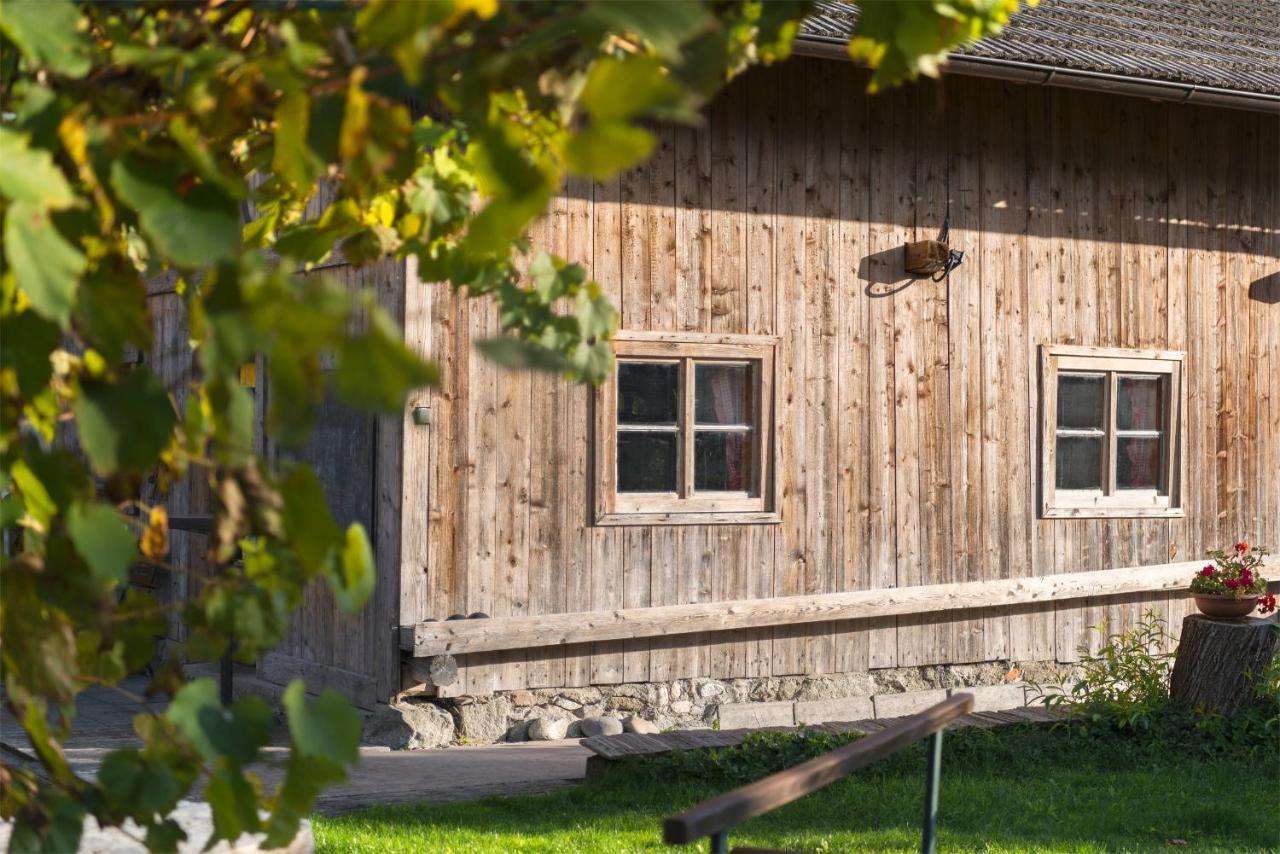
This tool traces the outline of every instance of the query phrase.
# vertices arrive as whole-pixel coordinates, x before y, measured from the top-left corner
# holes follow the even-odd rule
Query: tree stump
[[[1277,642],[1280,632],[1275,622],[1257,618],[1217,619],[1196,614],[1185,617],[1170,685],[1171,700],[1180,706],[1230,716],[1255,701],[1254,679],[1263,672],[1277,652]]]

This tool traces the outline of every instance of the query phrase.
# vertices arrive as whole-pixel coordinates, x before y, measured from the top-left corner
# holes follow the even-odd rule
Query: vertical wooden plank
[[[648,298],[645,294],[645,284],[630,282],[627,275],[639,273],[633,248],[626,245],[627,216],[637,216],[630,209],[621,180],[594,184],[595,203],[590,216],[590,239],[594,254],[593,275],[621,312],[623,327],[639,314],[648,315]],[[581,572],[566,577],[567,598],[572,607],[581,602],[585,612],[600,608],[622,607],[622,566],[618,554],[620,529],[588,528],[584,521],[580,537],[572,526],[566,532],[567,543],[581,543]],[[571,685],[584,685],[597,681],[617,682],[622,680],[621,644],[591,644],[591,656],[566,656],[566,681]],[[587,425],[585,402],[571,395],[563,403],[567,430],[577,429],[577,423]],[[566,498],[573,494],[571,486]]]
[[[710,133],[704,128],[679,127],[674,130],[675,168],[675,235],[676,303],[679,308],[676,321],[680,329],[709,331],[711,327],[710,289],[709,285],[711,245],[711,174]]]
[[[868,324],[871,300],[856,273],[869,251],[868,223],[870,219],[868,97],[865,93],[866,71],[840,63],[836,90],[850,93],[843,106],[840,125],[839,226],[836,260],[837,286],[844,294],[840,308],[837,353],[838,401],[838,469],[841,486],[837,498],[837,523],[843,542],[843,573],[836,580],[839,590],[857,590],[871,587],[869,512],[869,470],[875,465],[869,456],[869,430],[868,375],[870,358]],[[864,622],[834,623],[834,669],[839,672],[862,671],[868,667],[868,625]]]
[[[628,608],[647,607],[651,605],[652,564],[651,541],[652,532],[648,527],[623,528],[622,555],[622,568],[624,576],[623,607]],[[622,644],[623,654],[622,682],[647,682],[650,678],[650,639],[645,638],[627,641]]]
[[[711,262],[706,283],[710,290],[710,331],[733,333],[748,332],[745,253],[746,103],[748,92],[745,79],[740,78],[729,86],[712,102],[709,123],[711,183]]]
[[[808,527],[807,522],[806,462],[803,444],[804,428],[806,366],[804,344],[809,323],[802,300],[806,285],[804,213],[805,209],[805,124],[806,72],[813,61],[786,62],[778,71],[780,92],[779,125],[786,130],[779,134],[777,169],[778,191],[775,310],[781,339],[776,356],[776,408],[778,422],[786,432],[776,464],[776,475],[781,481],[781,524],[776,542],[774,594],[780,596],[802,593],[805,584]],[[774,627],[772,672],[776,675],[806,672],[804,632],[790,627]]]
[[[710,109],[711,169],[711,263],[709,280],[712,332],[741,333],[749,332],[746,228],[747,132],[747,102],[750,80],[740,77],[714,101]],[[712,599],[717,600],[744,598],[747,594],[745,571],[745,526],[716,526],[707,530],[707,544],[712,556]],[[748,650],[740,632],[710,634],[709,664],[711,677],[730,678],[746,674]]]
[[[914,128],[910,102],[902,89],[870,99],[870,224],[865,272],[861,272],[869,297],[869,376],[868,399],[870,403],[868,457],[870,461],[868,502],[871,588],[897,587],[896,566],[897,547],[896,486],[892,462],[897,459],[895,416],[895,368],[897,356],[895,345],[895,292],[908,281],[902,269],[902,246],[912,235],[911,191],[907,188],[914,175]],[[893,667],[898,663],[896,619],[869,630],[869,667]]]
[[[843,562],[837,523],[839,483],[831,474],[838,470],[837,425],[839,398],[837,336],[843,294],[837,279],[840,141],[842,99],[834,99],[819,109],[807,109],[805,177],[805,274],[803,283],[807,320],[805,341],[804,430],[795,432],[795,440],[804,442],[806,462],[805,491],[807,502],[807,524],[804,590],[808,593],[833,592]],[[810,629],[807,673],[826,673],[834,669],[834,654],[830,630]],[[837,64],[820,60],[810,65],[807,88],[812,92],[835,92]]]
[[[682,601],[680,567],[683,556],[678,528],[674,526],[659,526],[651,529],[650,600],[653,604],[678,604]],[[650,677],[654,682],[670,681],[679,677],[678,651],[687,645],[689,639],[683,635],[673,635],[650,639]]]
[[[529,416],[533,404],[531,376],[527,373],[497,368],[497,440],[495,470],[497,506],[496,532],[497,548],[495,567],[493,617],[521,616],[528,613],[530,586],[529,570],[530,482],[530,450],[531,426]],[[503,663],[497,670],[495,686],[499,688],[510,689],[526,687],[525,650],[513,650],[501,656]]]
[[[492,614],[494,610],[499,511],[497,486],[498,398],[497,367],[480,354],[473,343],[497,334],[499,330],[496,305],[490,298],[470,299],[469,321],[472,345],[465,356],[469,363],[467,391],[468,444],[466,449],[465,486],[468,537],[465,550],[467,589],[463,612]],[[481,695],[490,694],[497,686],[496,655],[491,652],[468,656],[466,668],[467,693]]]
[[[948,382],[949,358],[948,280],[921,279],[904,291],[896,308],[895,324],[900,331],[895,367],[898,460],[907,462],[898,474],[898,580],[900,585],[943,583],[951,580],[952,529]],[[915,87],[918,128],[915,150],[915,240],[936,239],[947,214],[948,181],[947,174],[948,156],[946,98],[941,85],[924,83]],[[946,663],[952,662],[951,633],[945,615],[924,614],[898,619],[899,665]],[[913,502],[916,507],[903,512],[904,500]],[[903,542],[911,543],[910,553],[905,552]]]
[[[980,255],[983,271],[982,318],[987,331],[983,341],[982,376],[983,380],[982,457],[984,476],[989,486],[984,497],[984,578],[1004,578],[1027,571],[1030,564],[1027,507],[1030,502],[1023,466],[1029,465],[1024,395],[1009,396],[1004,390],[1026,388],[1023,257],[1026,223],[1025,170],[1012,165],[1025,162],[1025,87],[1003,83],[986,87],[986,113],[991,121],[982,128],[982,226],[985,232]],[[988,659],[1008,658],[1008,609],[985,609],[985,650]]]
[[[357,651],[356,672],[366,673],[374,678],[377,699],[386,702],[400,690],[400,656],[397,626],[405,623],[400,607],[402,599],[401,584],[406,574],[402,553],[404,512],[404,486],[406,435],[412,424],[410,414],[417,401],[428,399],[432,389],[424,388],[411,390],[403,414],[379,416],[375,421],[373,530],[376,573],[375,591],[364,613],[363,649]],[[379,303],[397,323],[405,336],[407,346],[424,355],[429,353],[431,325],[428,307],[409,314],[408,293],[410,280],[414,283],[415,309],[430,295],[417,281],[415,259],[386,264],[384,274],[378,278],[376,294]],[[422,575],[418,565],[426,552],[422,548],[408,573],[413,584],[419,583]],[[415,505],[421,514],[426,489],[415,495]],[[421,590],[416,590],[415,607],[421,607]],[[414,439],[425,450],[427,436]],[[425,527],[415,518],[416,533]]]
[[[923,374],[928,370],[925,356],[928,289],[937,286],[928,278],[907,279],[890,298],[893,302],[892,349],[894,454],[893,458],[896,586],[916,586],[925,583],[927,547],[923,514],[926,497],[923,486],[922,435],[926,429],[922,410]],[[937,239],[941,223],[930,188],[921,183],[934,159],[919,150],[938,140],[919,124],[935,109],[930,89],[922,84],[906,89],[895,101],[895,111],[911,115],[909,137],[894,136],[901,171],[896,170],[896,202],[893,222],[904,228],[903,240]],[[925,626],[919,616],[900,616],[897,621],[897,662],[899,666],[919,665],[930,658]]]
[[[750,97],[746,99],[745,268],[747,291],[747,330],[755,334],[777,334],[776,311],[777,288],[774,239],[777,211],[778,75],[774,69],[761,69],[749,75]],[[773,596],[774,555],[777,527],[772,525],[746,526],[746,595],[756,599]],[[766,628],[741,632],[747,676],[763,676],[772,673],[772,629]],[[776,431],[780,424],[775,414],[771,428]]]
[[[1054,520],[1039,519],[1040,454],[1045,440],[1041,435],[1039,348],[1052,339],[1054,224],[1054,206],[1051,192],[1053,108],[1055,103],[1049,90],[1031,87],[1027,93],[1026,140],[1028,213],[1024,286],[1028,332],[1024,345],[1028,456],[1026,517],[1031,541],[1029,575],[1041,576],[1053,573],[1056,548]],[[1055,609],[1038,605],[1016,610],[1011,617],[1011,658],[1020,661],[1052,660],[1055,652]]]
[[[983,334],[981,297],[987,273],[982,264],[984,235],[981,226],[981,165],[978,123],[957,119],[950,124],[948,171],[952,244],[965,250],[967,260],[948,277],[948,305],[951,371],[949,408],[951,417],[953,546],[951,559],[954,581],[979,581],[983,579],[982,547],[984,478],[981,423],[983,390],[981,364]],[[984,622],[979,611],[968,611],[952,624],[950,645],[955,661],[981,661],[985,655]],[[981,87],[988,84],[968,78],[948,79],[948,116],[982,115]]]
[[[1188,214],[1190,189],[1187,183],[1186,161],[1191,156],[1187,131],[1190,108],[1183,105],[1169,105],[1162,114],[1166,135],[1167,230],[1165,234],[1168,318],[1167,338],[1170,349],[1188,350],[1188,263],[1192,250],[1192,237]],[[1181,442],[1174,450],[1182,461],[1175,463],[1175,471],[1185,471],[1190,443],[1191,415],[1185,408],[1190,382],[1188,363],[1184,362],[1182,374],[1183,394],[1174,402],[1178,409],[1176,415],[1181,425]],[[1188,517],[1169,519],[1169,552],[1171,561],[1192,560],[1196,557],[1190,546],[1190,525]],[[1165,616],[1169,632],[1176,635],[1187,612],[1188,599],[1185,595],[1169,594],[1165,608]],[[1181,478],[1181,500],[1185,512],[1191,497],[1192,487],[1185,476]]]

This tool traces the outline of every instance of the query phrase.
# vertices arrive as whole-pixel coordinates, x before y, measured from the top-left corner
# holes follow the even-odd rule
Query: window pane
[[[748,432],[721,432],[699,431],[695,436],[694,486],[696,491],[752,491],[752,455],[754,436]]]
[[[696,423],[705,424],[750,425],[752,416],[752,382],[751,371],[747,365],[721,365],[710,363],[697,363],[695,367],[695,403]]]
[[[1154,489],[1160,486],[1161,437],[1117,437],[1116,483],[1117,488],[1144,489]]]
[[[1057,427],[1064,429],[1087,429],[1092,428],[1103,429],[1103,406],[1105,383],[1103,376],[1060,374],[1058,380],[1057,415]]]
[[[630,424],[675,424],[677,419],[678,365],[631,362],[618,362],[618,422]]]
[[[1159,376],[1117,376],[1116,402],[1117,430],[1160,430],[1162,422],[1161,414],[1162,402],[1162,384]]]
[[[1101,489],[1101,469],[1102,437],[1058,436],[1057,441],[1056,466],[1056,486],[1060,489]]]
[[[618,432],[617,437],[617,492],[676,492],[677,437],[676,433]]]

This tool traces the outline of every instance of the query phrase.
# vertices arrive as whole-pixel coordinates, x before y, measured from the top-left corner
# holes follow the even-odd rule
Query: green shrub
[[[1120,633],[1111,633],[1107,620],[1092,629],[1105,637],[1105,643],[1096,654],[1091,654],[1086,644],[1077,648],[1080,654],[1079,677],[1068,687],[1063,684],[1044,685],[1031,683],[1045,706],[1065,710],[1074,720],[1098,724],[1106,722],[1119,728],[1145,729],[1150,726],[1153,716],[1163,710],[1169,702],[1168,684],[1175,653],[1162,652],[1171,642],[1166,622],[1147,610],[1138,624]]]

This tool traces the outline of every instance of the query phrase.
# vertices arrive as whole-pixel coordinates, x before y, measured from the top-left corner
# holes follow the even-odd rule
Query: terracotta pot
[[[1240,618],[1246,617],[1253,612],[1257,604],[1257,596],[1236,597],[1219,594],[1195,594],[1194,598],[1197,606],[1201,613],[1208,617],[1221,619]]]

